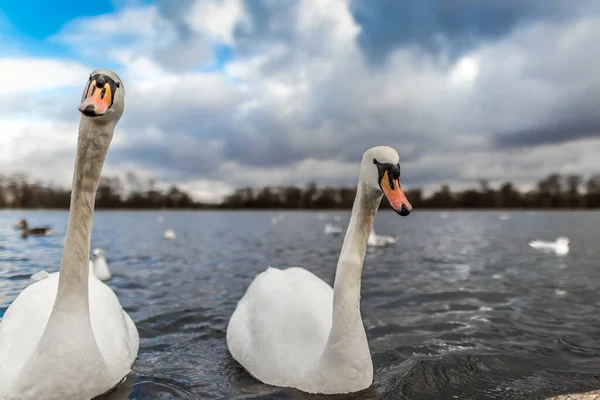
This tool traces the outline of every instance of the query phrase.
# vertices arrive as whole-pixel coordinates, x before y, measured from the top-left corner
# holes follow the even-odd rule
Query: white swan
[[[558,237],[554,242],[538,240],[533,240],[528,243],[534,249],[546,252],[552,252],[558,255],[565,255],[569,253],[570,247],[570,240],[566,237]]]
[[[325,234],[334,235],[338,235],[342,233],[342,228],[338,226],[331,224],[330,225],[329,223],[324,226],[324,232]]]
[[[373,224],[373,220],[383,194],[387,196],[393,208],[401,215],[408,215],[412,207],[401,190],[399,158],[397,152],[389,147],[374,147],[363,153],[357,193],[337,266],[334,288],[307,270],[297,267],[281,270],[270,267],[256,276],[239,302],[229,322],[227,330],[227,345],[231,354],[252,376],[267,384],[296,388],[306,392],[330,394],[355,392],[370,387],[373,377],[373,365],[360,311],[361,274],[368,236]]]
[[[48,399],[90,399],[110,390],[120,383],[130,371],[138,353],[139,337],[134,323],[124,310],[114,292],[93,275],[90,280],[89,255],[94,202],[103,164],[116,126],[124,110],[124,88],[118,76],[111,71],[99,69],[92,73],[84,91],[79,109],[83,113],[80,123],[68,225],[59,273],[32,284],[23,290],[6,311],[0,325],[0,399]]]
[[[176,235],[174,231],[172,229],[168,229],[164,231],[163,238],[166,240],[172,240],[176,239]]]
[[[393,236],[380,235],[376,234],[374,227],[369,234],[367,245],[375,247],[384,247],[395,243],[398,239],[397,237]]]
[[[94,257],[93,261],[90,261],[94,273],[96,277],[102,281],[106,281],[110,279],[112,275],[110,270],[108,266],[102,249],[96,248],[93,252],[93,257]]]

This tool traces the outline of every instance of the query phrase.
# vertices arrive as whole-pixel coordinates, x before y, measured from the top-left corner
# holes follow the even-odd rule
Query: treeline
[[[429,196],[424,196],[422,189],[409,189],[404,192],[412,205],[418,209],[438,208],[451,209],[488,209],[492,208],[515,209],[564,208],[589,209],[600,208],[600,173],[585,180],[579,175],[562,176],[558,174],[553,174],[538,182],[535,190],[524,192],[517,190],[512,183],[508,182],[497,188],[492,188],[487,180],[481,179],[477,188],[460,191],[452,191],[448,185],[443,185]],[[306,209],[351,208],[356,194],[356,188],[318,187],[313,183],[304,188],[292,187],[268,187],[260,189],[249,188],[239,189],[225,199],[222,204],[222,208],[259,209],[285,208],[290,209]],[[390,207],[384,196],[381,207]]]
[[[233,209],[347,209],[352,207],[356,191],[356,187],[320,187],[313,183],[303,187],[274,187],[238,189],[219,204],[204,204],[193,200],[189,194],[174,186],[164,190],[158,189],[153,180],[144,181],[134,174],[128,173],[125,179],[114,177],[102,177],[96,199],[96,209],[189,209],[210,208]],[[455,192],[447,185],[443,185],[429,196],[424,196],[422,189],[408,189],[405,194],[415,208],[424,209],[432,208],[457,209],[489,209],[493,208],[518,209],[566,208],[575,209],[600,209],[600,173],[585,179],[579,175],[562,176],[558,174],[553,174],[538,182],[534,190],[518,191],[511,182],[507,182],[494,189],[487,180],[480,180],[476,188]],[[55,185],[29,181],[25,175],[15,175],[7,177],[0,176],[0,208],[45,208],[68,209],[71,192]],[[390,207],[384,197],[382,207]]]
[[[118,177],[102,177],[99,183],[96,199],[95,209],[189,209],[209,207],[193,200],[189,194],[173,186],[164,191],[157,189],[154,180],[143,181],[132,173],[128,173],[123,181]],[[70,191],[55,185],[29,181],[26,175],[14,175],[7,177],[0,176],[0,208],[19,208],[30,209],[37,208],[60,209],[68,209],[70,202]]]

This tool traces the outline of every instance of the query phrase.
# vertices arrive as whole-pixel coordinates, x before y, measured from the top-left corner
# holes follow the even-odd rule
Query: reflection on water
[[[387,248],[370,249],[365,258],[361,309],[375,365],[375,383],[367,390],[344,398],[354,399],[491,398],[539,398],[552,394],[600,388],[600,270],[599,260],[600,213],[486,213],[449,212],[415,212],[404,219],[383,211],[376,218],[377,233],[400,236],[399,242]],[[323,228],[334,214],[301,212],[278,213],[260,212],[166,212],[162,222],[154,212],[99,212],[95,214],[92,247],[102,247],[114,276],[109,283],[138,327],[141,338],[139,358],[125,383],[102,399],[202,399],[243,398],[318,399],[326,396],[310,396],[294,390],[266,386],[249,377],[226,351],[225,332],[229,316],[252,278],[266,267],[304,266],[331,284],[343,236],[324,235]],[[10,212],[0,212],[0,317],[22,289],[30,283],[29,276],[39,270],[58,271],[67,220],[67,212]],[[563,234],[572,240],[571,254],[562,258],[534,251],[526,243],[533,238],[552,239]],[[34,225],[52,225],[53,236],[21,238],[11,225],[24,216]],[[178,237],[172,241],[163,240],[164,230],[171,227]],[[340,212],[342,226],[346,226],[350,215]]]

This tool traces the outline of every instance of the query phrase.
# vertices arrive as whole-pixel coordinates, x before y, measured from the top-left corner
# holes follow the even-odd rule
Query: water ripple
[[[304,266],[331,284],[343,238],[323,235],[324,222],[309,212],[285,212],[283,221],[273,226],[270,218],[280,213],[262,212],[165,212],[165,222],[159,223],[154,212],[96,212],[91,246],[103,248],[114,277],[108,282],[138,326],[141,338],[140,353],[132,374],[117,389],[99,399],[446,399],[509,399],[538,398],[571,391],[585,391],[600,387],[600,291],[599,247],[595,238],[600,237],[600,213],[521,213],[503,222],[497,213],[450,213],[442,219],[437,212],[415,212],[408,218],[397,218],[391,213],[379,213],[376,218],[377,231],[402,238],[392,247],[367,251],[363,275],[361,309],[375,368],[375,381],[368,390],[346,396],[313,396],[291,389],[266,386],[250,377],[228,354],[225,339],[227,321],[252,278],[267,267]],[[0,317],[22,289],[31,283],[30,275],[42,269],[53,272],[58,270],[67,221],[66,212],[0,212]],[[564,235],[572,238],[572,253],[561,259],[533,251],[526,244],[532,237],[551,238]],[[33,224],[53,225],[53,236],[22,239],[12,225],[24,216]],[[178,240],[166,241],[161,238],[166,227],[174,229]],[[342,223],[347,223],[349,213],[342,213]]]

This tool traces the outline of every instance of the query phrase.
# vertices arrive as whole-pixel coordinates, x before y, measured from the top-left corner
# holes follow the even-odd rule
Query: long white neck
[[[334,285],[332,326],[326,346],[320,360],[322,368],[340,368],[344,365],[351,369],[373,369],[366,335],[361,317],[360,306],[361,277],[368,236],[372,228],[375,215],[381,199],[381,194],[368,191],[364,184],[359,184],[348,228],[345,237],[337,266]]]
[[[99,124],[93,123],[87,118],[82,118],[79,129],[78,146],[74,172],[68,225],[60,268],[58,290],[52,313],[46,330],[50,329],[53,325],[54,320],[62,320],[61,316],[68,315],[89,320],[89,301],[88,296],[89,258],[92,222],[96,193],[104,161],[111,141],[114,124]]]

